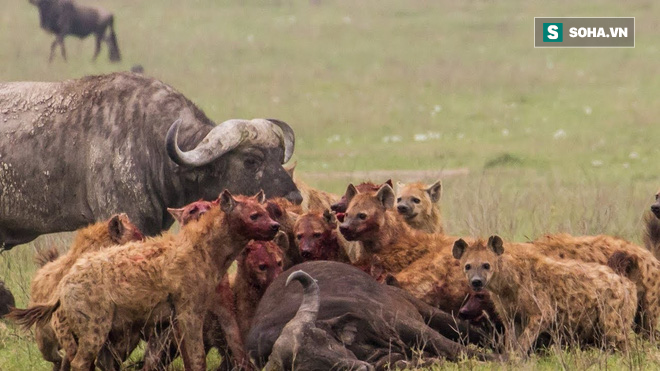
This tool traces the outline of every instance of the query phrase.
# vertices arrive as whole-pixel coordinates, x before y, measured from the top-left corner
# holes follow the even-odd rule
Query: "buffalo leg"
[[[402,319],[397,323],[396,328],[402,340],[412,347],[419,346],[436,356],[443,357],[451,361],[457,361],[462,354],[485,361],[499,360],[499,357],[489,354],[474,351],[456,342],[452,341],[441,335],[429,327],[422,323]]]

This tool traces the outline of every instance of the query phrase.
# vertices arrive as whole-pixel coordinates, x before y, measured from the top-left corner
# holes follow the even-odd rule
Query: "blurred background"
[[[184,1],[76,0],[84,4],[95,4],[113,12],[122,61],[110,64],[105,43],[97,62],[91,62],[95,40],[66,37],[68,63],[57,53],[52,64],[47,61],[54,36],[39,28],[38,9],[26,0],[3,1],[0,14],[0,81],[37,80],[53,81],[130,69],[141,64],[145,75],[160,79],[182,92],[218,123],[231,118],[274,117],[288,122],[296,132],[296,177],[325,190],[343,194],[348,181],[422,180],[432,183],[439,175],[443,180],[443,203],[446,229],[452,234],[485,236],[496,233],[506,238],[523,241],[546,233],[611,234],[641,242],[641,217],[660,184],[660,105],[656,103],[660,90],[660,3],[649,0],[592,2],[524,0],[491,1],[299,0],[190,0]],[[636,16],[636,47],[624,49],[534,49],[533,44],[533,17],[538,16]],[[34,249],[52,242],[44,236],[29,246],[20,246],[0,257],[0,278],[26,291],[31,269],[19,263],[30,260]],[[12,270],[11,264],[23,266],[26,278]]]

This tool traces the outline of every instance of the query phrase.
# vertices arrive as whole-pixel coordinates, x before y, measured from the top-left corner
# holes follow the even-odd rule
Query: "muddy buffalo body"
[[[73,230],[124,211],[146,235],[154,235],[174,223],[166,207],[178,207],[202,198],[212,201],[225,188],[234,193],[252,195],[263,189],[268,197],[283,196],[295,202],[301,202],[300,193],[282,166],[292,155],[294,148],[294,133],[286,123],[274,119],[230,120],[217,125],[189,100],[171,87],[157,80],[130,73],[118,73],[59,82],[28,82],[0,83],[0,250],[28,242],[42,234]]]
[[[466,323],[423,303],[400,289],[379,283],[360,270],[347,264],[328,261],[314,261],[296,265],[282,274],[269,286],[259,304],[249,333],[246,339],[246,347],[259,366],[263,366],[268,359],[274,345],[285,327],[297,327],[291,323],[304,300],[304,292],[299,284],[286,285],[287,279],[292,272],[300,270],[317,280],[320,303],[315,310],[314,327],[325,330],[328,335],[326,339],[334,339],[345,346],[357,360],[367,362],[378,367],[397,361],[407,361],[414,357],[411,351],[421,348],[430,359],[439,357],[455,360],[463,355],[494,359],[496,356],[478,353],[461,345],[458,341],[466,341],[475,343],[488,342],[484,334]],[[313,340],[306,338],[293,340],[292,346]],[[314,361],[310,361],[304,369],[316,369]],[[278,348],[284,347],[279,340]],[[317,344],[318,350],[324,345]]]

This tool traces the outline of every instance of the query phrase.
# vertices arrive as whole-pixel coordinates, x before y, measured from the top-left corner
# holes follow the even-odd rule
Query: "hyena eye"
[[[484,268],[482,269],[489,270],[490,268],[490,264],[488,263],[484,263],[482,267]]]
[[[471,265],[470,264],[466,264],[465,266],[465,270],[467,271],[471,269]]]
[[[260,216],[260,214],[259,213],[255,213],[250,215],[250,219],[253,221],[256,221]]]
[[[364,220],[368,217],[367,216],[365,213],[358,213],[357,216],[359,219]]]
[[[319,232],[313,234],[314,239],[315,238],[317,238],[321,237],[321,233],[317,233]]]
[[[281,260],[277,262],[277,264],[280,268],[283,264],[283,263]]]
[[[422,201],[418,198],[412,198],[412,201],[416,204],[418,204]]]
[[[261,264],[258,266],[259,270],[264,271],[265,271],[267,267],[265,264]]]
[[[296,234],[296,238],[299,240],[300,240],[304,237],[303,236],[302,234],[298,234],[297,236]]]
[[[402,198],[400,197],[397,198],[397,203],[401,202]]]

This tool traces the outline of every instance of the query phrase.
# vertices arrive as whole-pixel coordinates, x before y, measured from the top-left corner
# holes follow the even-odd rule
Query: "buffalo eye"
[[[364,220],[368,217],[367,216],[365,213],[358,213],[357,216],[359,219]]]
[[[489,270],[490,268],[490,264],[488,263],[484,263],[482,267],[484,268],[482,269]]]
[[[299,234],[295,236],[297,237],[296,238],[299,240],[301,240],[303,238],[303,234]]]
[[[422,201],[418,198],[412,198],[412,201],[416,204],[418,204]]]
[[[471,269],[471,265],[470,264],[466,264],[465,266],[465,270],[467,271]]]
[[[254,168],[259,164],[259,160],[257,158],[253,157],[247,157],[249,158],[245,159],[244,164],[246,168]]]
[[[253,221],[256,221],[260,216],[260,214],[258,213],[254,213],[250,215],[250,219]]]
[[[258,267],[259,270],[261,271],[265,271],[267,267],[266,264],[260,264]]]
[[[399,197],[397,199],[397,203],[400,203],[402,199],[403,198]]]
[[[313,234],[314,239],[315,238],[319,238],[321,237],[321,233],[316,232],[316,233]]]

